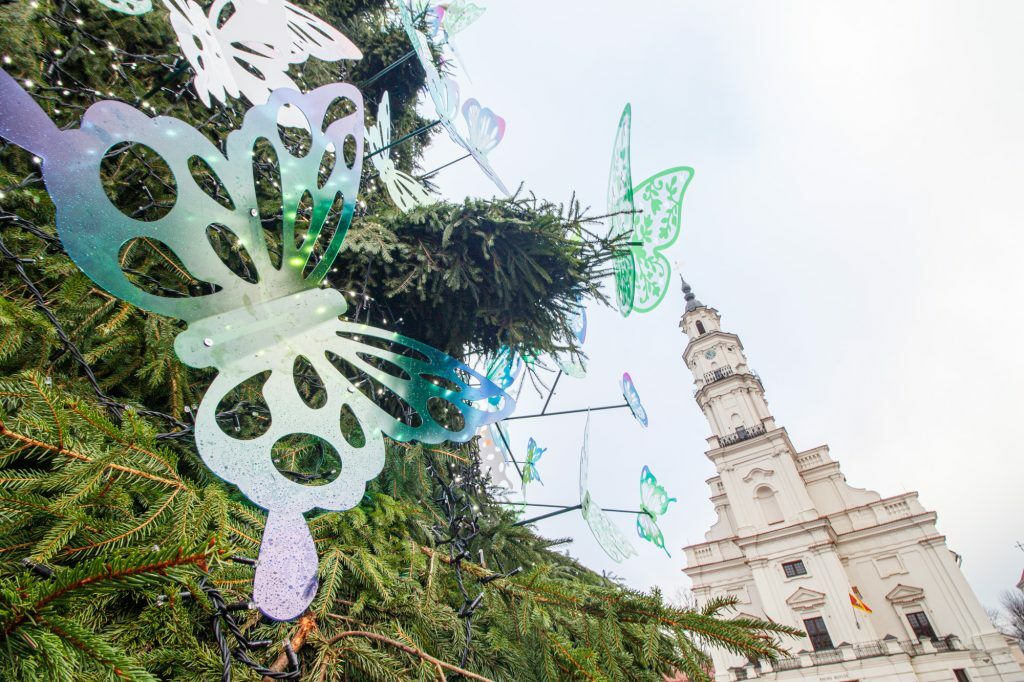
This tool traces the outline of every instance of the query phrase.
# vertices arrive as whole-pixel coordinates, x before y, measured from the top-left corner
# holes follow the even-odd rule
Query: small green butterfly
[[[531,437],[528,442],[526,462],[523,469],[522,476],[524,486],[533,481],[537,481],[543,485],[536,468],[537,463],[546,449],[538,447],[536,441]]]
[[[637,531],[641,538],[664,550],[669,557],[672,557],[665,547],[664,536],[656,521],[657,517],[665,514],[669,504],[678,499],[669,497],[664,487],[658,484],[657,479],[646,464],[641,473],[641,512],[637,516]]]

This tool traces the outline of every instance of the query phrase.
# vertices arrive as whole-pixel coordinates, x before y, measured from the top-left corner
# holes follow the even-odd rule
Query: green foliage
[[[265,517],[234,488],[209,474],[189,438],[166,438],[183,427],[212,376],[180,364],[172,348],[181,323],[137,310],[97,288],[64,254],[53,224],[53,210],[31,154],[0,145],[0,252],[0,343],[0,646],[6,654],[3,675],[10,680],[217,680],[221,666],[199,580],[206,579],[233,602],[250,597],[253,569],[226,560],[233,555],[256,557]],[[320,590],[309,612],[296,624],[267,623],[250,611],[240,617],[250,639],[296,638],[306,680],[436,680],[439,668],[457,676],[463,654],[471,674],[493,680],[659,680],[672,669],[706,680],[707,646],[718,645],[753,658],[774,657],[788,629],[769,622],[729,619],[730,600],[717,600],[698,609],[672,607],[657,593],[645,594],[616,585],[555,550],[565,542],[539,538],[493,500],[485,484],[468,491],[480,525],[464,557],[454,559],[442,530],[455,523],[439,500],[454,478],[477,472],[476,444],[431,446],[388,442],[386,467],[355,510],[307,514],[320,556]],[[519,194],[510,200],[440,203],[405,214],[395,210],[365,163],[362,202],[330,282],[348,295],[353,318],[399,331],[459,356],[493,351],[503,344],[540,354],[569,348],[568,316],[579,297],[605,302],[597,282],[608,273],[611,244],[596,237],[573,201],[561,206]],[[84,109],[100,98],[112,98],[187,121],[219,144],[240,122],[245,102],[207,109],[192,95],[164,9],[129,18],[90,0],[0,3],[0,43],[12,59],[4,68],[21,80],[31,80],[36,99],[60,126],[76,126]],[[359,63],[296,65],[291,74],[305,90],[337,79],[363,82],[410,49],[384,0],[319,0],[303,5],[341,28],[365,51]],[[102,179],[112,199],[130,215],[151,216],[175,198],[174,178],[142,148],[108,153]],[[201,294],[203,286],[159,242],[137,241],[121,246],[122,267],[139,285],[181,295]],[[382,91],[389,90],[396,138],[426,123],[414,108],[424,75],[412,59],[363,90],[371,120]],[[335,463],[311,441],[296,441],[274,454],[284,474],[311,485]],[[229,396],[226,418],[244,435],[266,426],[258,377]],[[399,168],[415,172],[427,134],[394,149]],[[467,641],[461,584],[484,593]],[[281,208],[267,192],[259,207],[272,246]],[[241,273],[245,257],[217,235],[210,245]],[[275,168],[257,160],[253,170],[262,188],[272,188]],[[305,400],[316,400],[315,384],[298,385]],[[192,172],[215,191],[214,178],[200,168]],[[355,420],[343,420],[343,430],[358,441]],[[522,574],[483,582],[520,565]],[[236,679],[256,679],[251,672],[236,665]],[[277,646],[262,659],[269,665],[281,651]]]

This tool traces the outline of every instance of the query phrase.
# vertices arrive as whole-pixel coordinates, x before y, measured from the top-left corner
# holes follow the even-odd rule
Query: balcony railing
[[[879,641],[880,642],[874,642],[854,645],[854,653],[856,658],[867,658],[886,655],[887,651],[883,643]]]
[[[826,650],[816,651],[811,653],[811,659],[814,665],[825,665],[840,662],[843,660],[843,652],[835,649]]]
[[[724,447],[730,445],[744,441],[767,433],[763,424],[749,428],[743,427],[738,428],[735,433],[723,436],[719,438],[720,445]]]
[[[792,658],[785,658],[779,659],[773,662],[773,667],[775,671],[795,670],[801,668],[801,659],[797,656]]]
[[[727,366],[705,373],[704,375],[705,385],[710,384],[721,380],[733,375],[734,371],[731,366]]]
[[[905,653],[911,656],[929,655],[933,653],[931,649],[926,650],[925,645],[916,640],[897,641],[894,639],[890,641],[883,640],[852,645],[852,652],[848,644],[836,649],[826,649],[810,652],[802,652],[801,656],[779,659],[771,663],[774,672],[794,670],[804,667],[824,666],[854,659],[861,659]],[[929,640],[936,653],[966,650],[956,635],[950,635],[943,638]],[[748,667],[740,668],[730,668],[734,680],[749,680]]]

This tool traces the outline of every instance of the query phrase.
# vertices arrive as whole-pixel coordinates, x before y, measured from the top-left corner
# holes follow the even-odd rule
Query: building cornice
[[[711,339],[719,337],[726,337],[735,341],[742,352],[743,346],[738,336],[735,334],[718,330],[714,330],[701,335],[693,339],[690,339],[683,352],[682,357],[688,361],[688,356],[693,346],[699,342],[707,339]]]

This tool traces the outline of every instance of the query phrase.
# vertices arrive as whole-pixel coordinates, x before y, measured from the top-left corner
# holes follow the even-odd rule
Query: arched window
[[[767,525],[784,522],[784,520],[776,493],[772,488],[766,485],[761,485],[755,491],[755,498]]]
[[[706,333],[705,329],[702,322],[698,320],[696,323],[696,327],[699,334],[702,335]]]

